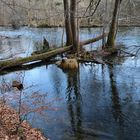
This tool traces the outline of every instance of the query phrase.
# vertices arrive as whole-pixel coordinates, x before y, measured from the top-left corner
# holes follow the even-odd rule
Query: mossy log
[[[96,42],[102,39],[104,38],[102,37],[105,37],[109,34],[107,33],[101,35],[99,36],[98,36],[95,38],[90,39],[80,42],[80,46],[88,45],[88,44]]]
[[[31,55],[35,55],[44,53],[54,50],[54,48],[49,48],[51,49],[43,49],[38,51],[34,51]]]
[[[4,69],[5,68],[17,66],[27,63],[36,61],[41,60],[49,59],[50,58],[62,53],[69,51],[71,48],[71,46],[67,46],[69,47],[66,47],[55,49],[51,51],[40,54],[35,55],[24,58],[20,58],[12,60],[10,60],[0,61],[0,70]]]

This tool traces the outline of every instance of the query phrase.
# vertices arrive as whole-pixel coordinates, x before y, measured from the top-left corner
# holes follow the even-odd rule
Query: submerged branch
[[[77,60],[80,62],[85,62],[90,63],[91,62],[92,63],[101,64],[105,65],[104,61],[95,59],[81,59],[81,58]]]
[[[132,52],[127,52],[121,49],[117,49],[120,51],[132,57],[134,56],[135,57],[137,56],[137,52],[136,54],[130,53]]]

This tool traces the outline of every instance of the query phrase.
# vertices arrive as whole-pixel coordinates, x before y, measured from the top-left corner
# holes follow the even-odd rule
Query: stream
[[[125,54],[120,57],[115,57],[109,58],[113,62],[113,66],[90,63],[80,63],[78,71],[63,71],[54,64],[45,64],[29,69],[6,73],[0,75],[0,96],[9,104],[17,110],[21,107],[21,111],[20,113],[22,117],[30,122],[32,126],[41,130],[45,136],[52,140],[110,140],[136,140],[140,139],[140,77],[140,27],[120,27],[118,31],[117,40],[117,44],[123,46],[123,50],[138,55],[132,56]],[[62,28],[54,28],[44,29],[23,27],[17,30],[9,28],[0,27],[0,60],[13,58],[30,56],[33,51],[36,50],[36,45],[37,43],[41,44],[43,37],[47,38],[51,46],[61,46],[63,30]],[[89,29],[83,28],[80,32],[80,36],[81,40],[84,40],[95,37],[103,32],[101,28],[93,28]],[[22,82],[24,87],[23,91],[18,91],[10,86],[13,80],[17,80]],[[94,44],[88,45],[85,47],[88,51],[98,48],[103,43],[99,41]]]

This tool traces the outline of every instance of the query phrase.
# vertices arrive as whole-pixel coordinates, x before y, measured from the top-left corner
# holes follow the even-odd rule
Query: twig
[[[78,61],[81,62],[90,62],[98,64],[102,64],[105,65],[104,61],[102,61],[95,59],[83,59],[79,58]]]
[[[131,56],[135,56],[137,55],[129,52],[127,52],[121,49],[117,49],[120,51],[124,52],[125,54],[129,54]]]

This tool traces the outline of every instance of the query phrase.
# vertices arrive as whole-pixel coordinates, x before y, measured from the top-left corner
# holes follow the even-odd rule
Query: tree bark
[[[71,0],[70,10],[70,14],[71,26],[72,31],[73,43],[73,51],[76,52],[77,51],[78,43],[78,37],[77,28],[76,13],[76,8],[77,10],[76,6],[77,6],[76,0]]]
[[[64,13],[65,21],[66,35],[66,46],[72,45],[73,40],[72,42],[73,39],[72,36],[72,33],[70,21],[69,7],[69,3],[68,0],[63,0],[64,6]]]
[[[117,18],[120,5],[122,1],[123,0],[115,0],[115,2],[113,14],[111,25],[109,31],[107,42],[106,46],[109,47],[114,47],[115,45],[116,31],[117,33],[116,29],[117,31]]]

